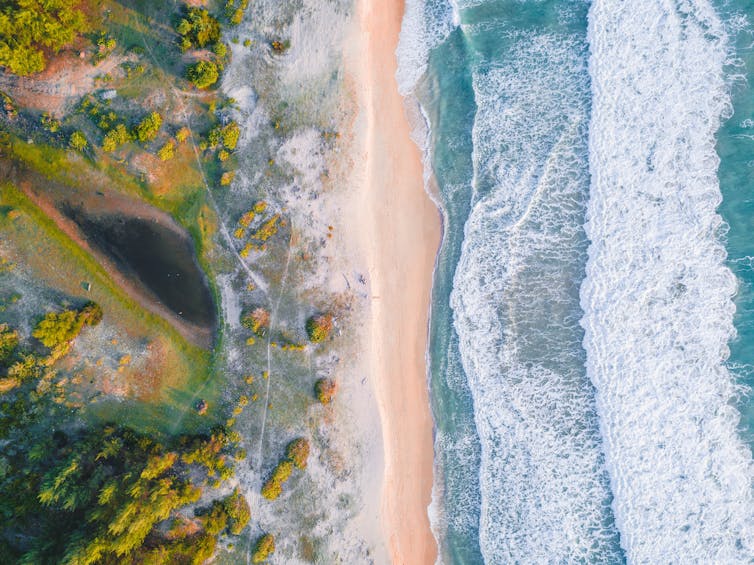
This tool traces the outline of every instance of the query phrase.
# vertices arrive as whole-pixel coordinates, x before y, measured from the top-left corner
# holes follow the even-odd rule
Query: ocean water
[[[429,351],[431,400],[436,424],[436,477],[431,516],[443,563],[745,563],[754,559],[753,441],[754,411],[747,387],[754,383],[754,107],[753,2],[577,0],[408,0],[398,52],[400,91],[421,105],[426,123],[423,145],[432,189],[444,215],[444,239],[435,274]]]

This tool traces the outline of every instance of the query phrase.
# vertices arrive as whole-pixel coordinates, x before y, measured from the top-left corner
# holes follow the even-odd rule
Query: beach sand
[[[369,328],[365,328],[371,376],[380,411],[385,465],[380,506],[383,532],[393,564],[415,565],[435,562],[437,551],[428,516],[433,480],[433,425],[429,404],[426,358],[429,308],[433,269],[441,235],[440,214],[424,190],[422,154],[411,138],[402,98],[398,92],[395,76],[397,62],[395,54],[403,12],[403,0],[361,0],[359,10],[359,31],[350,44],[349,67],[360,108],[359,127],[364,161],[356,161],[356,167],[363,167],[363,181],[354,191],[348,216],[349,232],[360,238],[361,252],[369,270],[370,305]]]

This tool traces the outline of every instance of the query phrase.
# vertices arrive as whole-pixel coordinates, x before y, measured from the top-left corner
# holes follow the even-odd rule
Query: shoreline
[[[384,464],[380,509],[382,531],[392,562],[398,564],[433,564],[437,557],[437,543],[431,529],[428,511],[432,498],[434,467],[434,425],[429,402],[427,352],[432,281],[441,237],[441,214],[425,189],[422,153],[413,140],[404,100],[398,91],[396,50],[404,11],[404,0],[391,0],[377,6],[375,0],[360,0],[357,18],[360,31],[357,50],[351,52],[349,66],[356,78],[355,88],[360,110],[360,142],[364,157],[362,186],[352,199],[351,232],[356,234],[369,272],[370,295],[367,360],[378,404],[382,429]]]

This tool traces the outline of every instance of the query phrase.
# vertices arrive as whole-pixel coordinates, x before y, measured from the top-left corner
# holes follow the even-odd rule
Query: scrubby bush
[[[9,328],[8,324],[0,324],[0,364],[7,360],[12,354],[18,345],[19,341],[19,337],[17,332]]]
[[[272,48],[273,52],[280,54],[284,53],[286,51],[290,48],[290,41],[288,40],[281,41],[277,40],[273,40],[270,44],[271,48]]]
[[[103,310],[99,304],[90,301],[84,305],[79,314],[86,325],[95,326],[101,322],[103,317]]]
[[[189,138],[191,131],[188,127],[184,126],[178,130],[175,135],[176,139],[179,143],[183,143],[184,142]]]
[[[274,554],[275,548],[274,537],[270,534],[265,534],[257,540],[254,549],[253,557],[252,558],[254,563],[261,563],[268,559],[270,555]]]
[[[282,492],[282,485],[268,480],[263,484],[261,491],[262,496],[268,500],[274,500],[278,498]]]
[[[218,58],[222,59],[227,56],[228,50],[227,45],[222,42],[217,42],[213,47],[213,51]]]
[[[64,46],[74,40],[78,34],[86,30],[87,24],[84,14],[79,8],[82,3],[78,0],[51,0],[39,1],[25,0],[0,3],[0,65],[13,74],[24,76],[42,71],[46,66],[45,51],[56,53]]]
[[[240,129],[238,125],[235,121],[232,121],[223,127],[221,132],[223,145],[229,150],[233,150],[236,148],[238,140],[240,136]]]
[[[167,161],[173,158],[175,153],[175,144],[173,140],[169,140],[158,150],[157,155],[161,161]]]
[[[243,316],[241,321],[242,325],[257,335],[263,337],[266,333],[269,327],[270,321],[270,315],[269,311],[261,307],[257,307]]]
[[[135,128],[135,135],[138,140],[143,143],[153,141],[156,137],[162,125],[162,116],[157,112],[152,112],[142,120]]]
[[[48,313],[37,325],[31,334],[45,346],[51,349],[71,341],[78,335],[83,326],[83,321],[79,317],[78,312],[72,310],[68,310],[59,313],[53,312]]]
[[[280,214],[275,214],[261,225],[251,236],[253,238],[264,242],[276,234],[279,228]]]
[[[251,515],[249,504],[244,496],[239,491],[237,487],[233,493],[224,499],[223,504],[228,517],[228,523],[229,531],[234,535],[239,535],[250,521]]]
[[[227,526],[228,520],[228,516],[224,506],[220,501],[214,501],[211,507],[200,516],[205,531],[210,534],[215,536],[221,533]]]
[[[115,151],[120,146],[128,142],[132,139],[130,134],[124,124],[121,123],[107,132],[104,138],[102,148],[104,151],[109,152]]]
[[[233,171],[227,171],[222,174],[220,181],[220,185],[223,186],[227,186],[231,184],[235,176],[235,172]]]
[[[315,386],[315,395],[319,402],[326,405],[332,401],[336,393],[337,387],[336,383],[329,379],[323,378],[316,381]]]
[[[69,139],[69,143],[70,147],[78,151],[84,151],[88,146],[88,142],[83,132],[79,131],[74,131],[71,135]]]
[[[308,319],[306,323],[306,329],[309,340],[313,343],[321,343],[329,337],[333,329],[334,319],[331,314],[321,314]]]
[[[216,83],[219,78],[219,71],[217,66],[214,62],[208,61],[199,61],[188,67],[187,74],[188,80],[195,86],[200,89],[206,89]]]
[[[289,479],[293,469],[293,463],[286,459],[279,462],[268,479],[263,486],[261,492],[264,497],[269,500],[275,500],[282,492],[282,485]]]
[[[306,469],[310,450],[309,442],[304,438],[299,438],[290,442],[286,448],[286,458],[297,468],[301,470]]]

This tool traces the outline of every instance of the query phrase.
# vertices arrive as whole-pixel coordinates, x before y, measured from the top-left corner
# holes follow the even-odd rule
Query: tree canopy
[[[187,79],[199,89],[205,89],[216,83],[219,78],[219,71],[216,64],[214,62],[202,60],[188,67],[187,74]]]
[[[44,51],[58,52],[61,48],[75,39],[77,35],[87,29],[87,23],[84,13],[77,8],[81,0],[11,0],[0,3],[0,65],[12,73],[23,76],[39,72],[45,69],[47,61]]]

